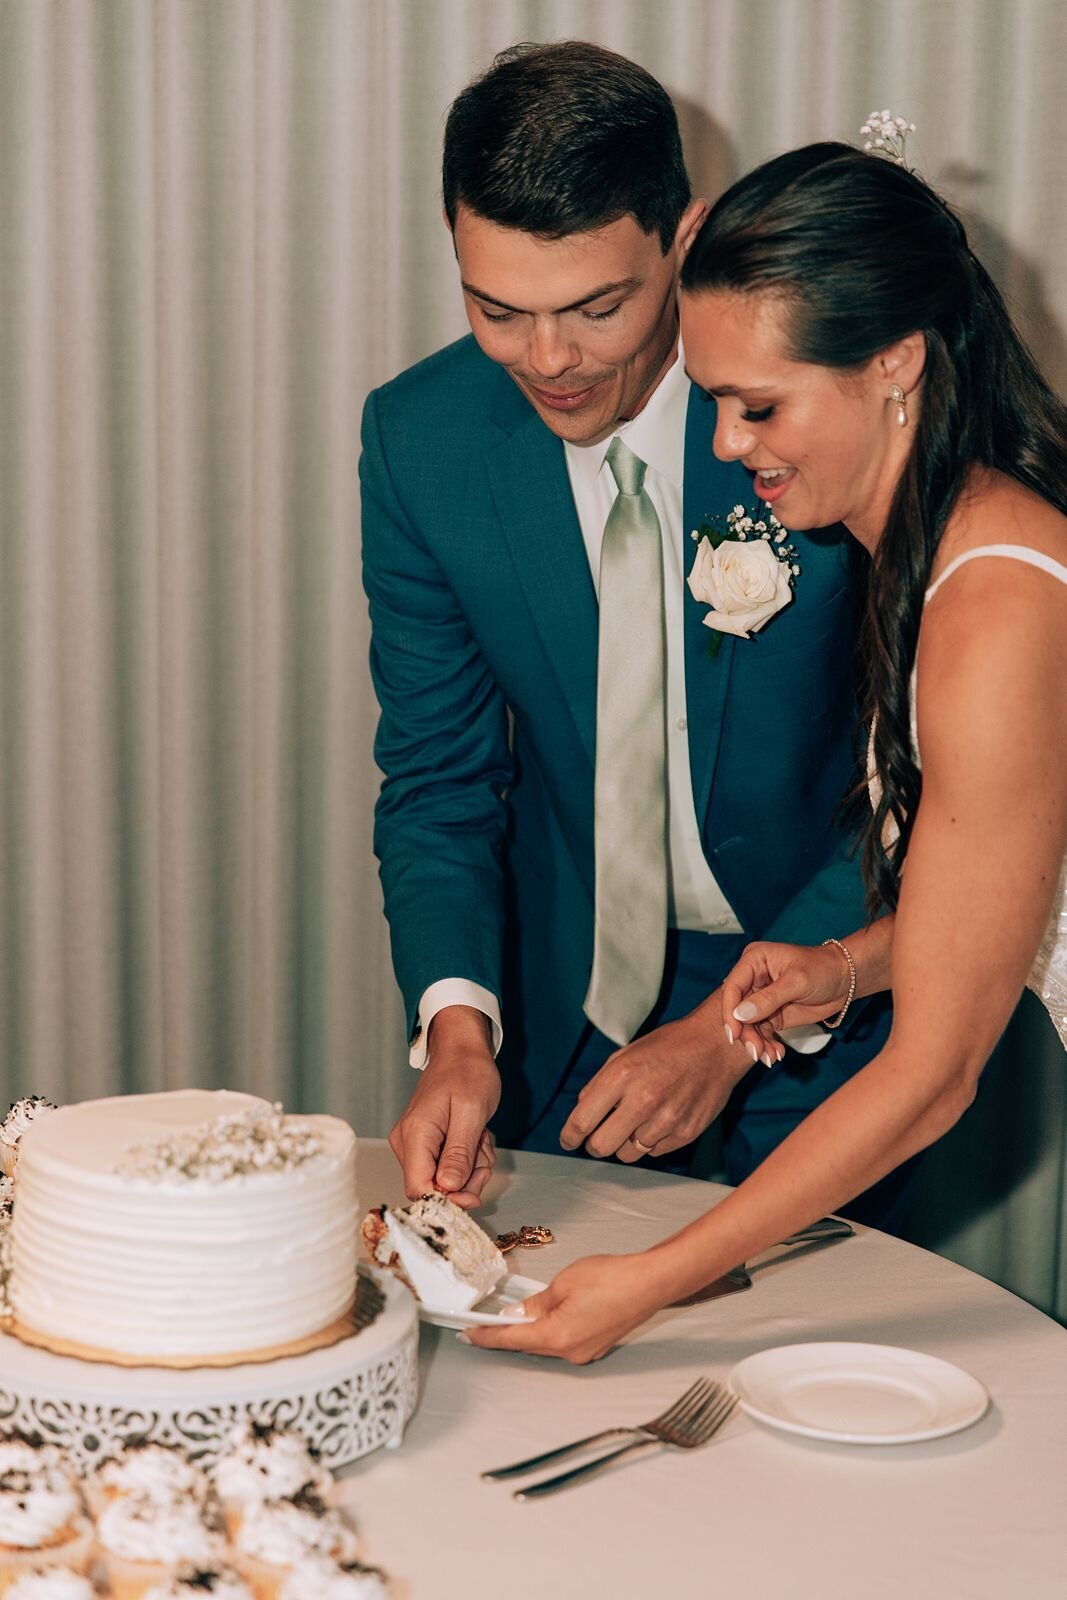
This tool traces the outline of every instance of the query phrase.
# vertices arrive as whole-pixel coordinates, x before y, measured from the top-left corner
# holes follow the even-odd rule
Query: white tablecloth
[[[464,1347],[450,1330],[421,1329],[421,1400],[400,1449],[374,1453],[345,1472],[341,1492],[364,1537],[365,1554],[395,1575],[401,1600],[568,1600],[572,1597],[759,1600],[1062,1600],[1067,1594],[1067,1332],[1030,1306],[956,1265],[875,1231],[858,1230],[857,1237],[755,1270],[752,1289],[693,1308],[663,1314],[604,1361],[584,1368]],[[701,1373],[724,1379],[737,1359],[767,1347],[810,1340],[866,1341],[911,1347],[957,1363],[978,1377],[992,1393],[993,1407],[979,1423],[954,1436],[920,1445],[853,1447],[783,1435],[737,1413],[707,1448],[693,1452],[647,1452],[602,1477],[539,1502],[514,1502],[510,1484],[482,1482],[479,1473],[603,1427],[654,1417]],[[480,1219],[492,1232],[545,1221],[558,1236],[554,1247],[510,1255],[514,1270],[543,1280],[578,1255],[643,1247],[700,1213],[724,1191],[714,1185],[587,1161],[504,1152]],[[365,1205],[402,1200],[398,1171],[384,1142],[361,1143],[360,1194]]]

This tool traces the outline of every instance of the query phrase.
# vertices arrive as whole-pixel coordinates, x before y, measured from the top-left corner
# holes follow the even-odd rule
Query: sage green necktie
[[[595,785],[595,926],[593,966],[583,1011],[596,1027],[619,1045],[630,1041],[655,1004],[662,980],[667,911],[665,687],[665,641],[660,521],[644,485],[646,465],[616,436],[606,457],[619,491],[605,525],[600,565],[598,674]]]

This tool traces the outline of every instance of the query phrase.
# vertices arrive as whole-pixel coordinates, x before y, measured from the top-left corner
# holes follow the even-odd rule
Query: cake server
[[[783,1249],[832,1241],[854,1235],[854,1228],[845,1219],[831,1216],[816,1221],[810,1227],[790,1236],[772,1248]],[[678,1304],[686,1305],[699,1303],[750,1288],[753,1280],[744,1262],[721,1277]]]

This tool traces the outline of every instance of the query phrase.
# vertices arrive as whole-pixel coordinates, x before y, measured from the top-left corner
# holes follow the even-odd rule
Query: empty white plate
[[[507,1324],[521,1319],[515,1316],[516,1308],[527,1299],[543,1290],[547,1286],[542,1281],[510,1273],[493,1292],[467,1311],[437,1311],[420,1303],[418,1307],[420,1319],[438,1326],[457,1329],[483,1325]]]
[[[778,1347],[746,1357],[732,1371],[728,1380],[745,1412],[770,1426],[801,1435],[854,1444],[887,1444],[919,1442],[941,1437],[971,1425],[985,1413],[990,1399],[985,1387],[969,1373],[944,1360],[904,1348],[863,1343],[821,1342]]]

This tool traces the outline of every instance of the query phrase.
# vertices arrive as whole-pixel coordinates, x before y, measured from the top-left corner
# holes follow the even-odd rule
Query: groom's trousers
[[[726,1181],[738,1185],[797,1125],[878,1050],[886,1030],[889,1006],[887,996],[867,1000],[863,1017],[846,1040],[833,1038],[822,1051],[805,1056],[789,1049],[784,1060],[773,1068],[755,1064],[731,1095],[721,1119],[723,1164]],[[671,931],[668,936],[664,978],[658,1002],[641,1033],[688,1014],[720,983],[748,942],[744,937]],[[524,1149],[563,1155],[558,1136],[577,1103],[579,1092],[618,1047],[588,1023],[545,1111],[533,1127],[515,1144]],[[849,1218],[897,1233],[905,1221],[914,1162],[908,1162],[841,1210]],[[646,1157],[637,1165],[667,1172],[697,1175],[693,1166],[697,1146],[689,1145],[658,1159]]]

